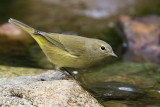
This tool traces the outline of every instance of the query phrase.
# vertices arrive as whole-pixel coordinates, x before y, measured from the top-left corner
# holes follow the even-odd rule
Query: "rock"
[[[106,82],[110,81],[125,82],[133,84],[140,86],[148,86],[150,84],[150,80],[156,80],[158,83],[157,77],[159,80],[159,65],[150,63],[146,63],[130,62],[117,62],[117,63],[106,66],[101,69],[97,71],[98,70],[94,71],[92,68],[92,71],[85,72],[84,74],[79,75],[80,80],[85,83],[87,84],[91,84],[95,82],[101,81]],[[150,79],[149,77],[148,79],[147,75],[151,75]],[[143,84],[140,83],[143,81]],[[149,84],[144,84],[144,83],[148,83]],[[145,79],[145,81],[142,80]]]
[[[90,87],[90,91],[91,89],[96,95],[94,96],[100,97],[100,98],[105,100],[114,99],[120,99],[131,100],[139,98],[142,98],[143,97],[145,93],[143,89],[139,88],[139,87],[132,84],[130,84],[122,82],[96,82],[98,83],[94,83],[89,86]]]
[[[14,50],[26,50],[26,48],[30,46],[33,42],[33,40],[29,35],[29,34],[25,32],[13,25],[8,23],[1,25],[0,28],[0,51],[1,49],[0,53],[8,53]]]
[[[124,101],[110,100],[112,101],[107,101],[104,103],[103,104],[107,107],[145,107],[145,104],[140,103],[136,101]]]
[[[160,27],[160,17],[156,16],[148,16],[141,18],[132,18],[128,16],[122,16],[120,19],[120,20],[122,27],[124,33],[123,38],[126,38],[126,42],[128,45],[128,49],[125,55],[124,56],[124,60],[137,61],[148,61],[160,63]]]
[[[64,106],[71,107],[80,107],[78,106],[87,107],[101,107],[97,100],[96,100],[87,92],[83,90],[75,80],[70,80],[65,74],[59,71],[48,71],[48,72],[35,76],[22,77],[12,78],[1,78],[0,81],[0,104],[3,106],[21,106],[38,107],[36,106],[43,107],[66,107]],[[69,80],[65,80],[68,79],[69,79]]]
[[[155,89],[155,87],[151,89],[147,89],[146,91],[148,96],[153,98],[153,97],[158,99],[159,101],[160,97],[160,89]],[[159,87],[158,86],[158,88],[159,88]]]
[[[107,101],[109,102],[106,102],[103,104],[107,106],[105,107],[131,107],[123,102],[119,101]]]

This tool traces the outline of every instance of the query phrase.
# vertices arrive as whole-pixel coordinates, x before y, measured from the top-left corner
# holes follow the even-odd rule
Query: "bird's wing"
[[[42,33],[41,36],[42,34],[45,38],[56,46],[63,50],[68,52],[70,54],[76,56],[80,56],[85,54],[86,50],[84,37],[77,36],[73,35],[67,35],[52,33]]]
[[[61,42],[72,55],[81,56],[81,55],[85,55],[86,53],[86,48],[87,50],[86,44],[86,40],[87,38],[82,37],[74,35],[62,35],[64,36],[60,36],[60,40]]]
[[[44,32],[40,34],[44,37],[50,42],[59,48],[63,50],[68,52],[68,51],[65,47],[60,41],[59,39],[59,35],[55,33],[56,34],[50,33],[46,33]]]

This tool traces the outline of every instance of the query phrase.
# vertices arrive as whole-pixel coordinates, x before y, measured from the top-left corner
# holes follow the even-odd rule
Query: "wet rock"
[[[158,76],[160,75],[159,72],[159,65],[150,63],[146,63],[130,62],[117,62],[117,63],[103,67],[103,68],[97,71],[98,70],[93,70],[83,73],[85,74],[79,75],[83,82],[87,84],[89,83],[93,83],[99,81],[106,81],[104,82],[110,81],[125,82],[133,84],[140,86],[144,85],[144,82],[142,85],[141,83],[143,80],[144,79],[147,81],[143,81],[149,84],[151,81],[149,80],[157,80],[157,83],[159,78]],[[150,77],[147,76],[151,75],[150,76]],[[145,85],[147,86],[146,83]]]
[[[107,107],[145,107],[145,104],[141,103],[140,103],[137,101],[124,101],[110,100],[112,101],[107,101],[104,103],[103,104]]]
[[[155,89],[155,87],[153,88],[145,90],[147,91],[147,95],[150,97],[159,99],[160,101],[160,89]],[[158,88],[159,88],[159,87],[158,86]]]
[[[90,86],[90,84],[98,83],[98,82],[102,83],[109,82],[124,82],[128,84],[132,84],[138,87],[143,89],[145,91],[145,95],[141,97],[133,99],[137,101],[137,102],[129,103],[131,106],[138,102],[144,104],[145,105],[160,105],[160,98],[159,94],[160,84],[159,79],[160,81],[160,69],[159,64],[147,63],[129,62],[119,62],[105,67],[100,70],[92,70],[89,72],[85,72],[84,74],[78,75],[80,76],[79,78],[83,84],[85,84],[86,87]],[[89,91],[90,91],[98,98],[97,94],[90,88]],[[98,85],[98,84],[93,85],[93,87],[99,86]],[[105,103],[108,101],[104,100],[104,104]],[[124,102],[126,102],[126,100],[121,101]],[[139,107],[137,106],[132,106],[135,107]],[[102,84],[102,86],[106,86],[104,85]],[[103,96],[104,92],[103,94],[100,96]]]
[[[121,82],[96,82],[98,83],[94,83],[90,85],[90,89],[93,90],[94,94],[95,92],[96,97],[100,97],[102,99],[107,99],[105,100],[114,99],[122,99],[120,100],[124,99],[129,100],[133,99],[131,100],[136,99],[142,97],[144,94],[145,93],[143,89],[139,88],[139,87],[132,84]]]
[[[44,106],[51,107],[49,106],[60,107],[62,106],[77,107],[81,106],[86,107],[92,106],[95,107],[101,107],[101,105],[90,95],[80,87],[78,83],[74,80],[71,80],[63,73],[59,71],[48,71],[48,72],[35,76],[24,77],[10,78],[1,78],[0,81],[0,104],[3,106],[26,106],[33,107],[40,106]],[[65,79],[69,79],[70,80],[67,80]]]
[[[1,49],[0,53],[8,53],[12,51],[12,52],[16,50],[26,50],[26,48],[30,46],[33,42],[33,40],[29,35],[29,34],[25,32],[13,25],[8,23],[1,25],[0,28],[0,51]]]
[[[105,107],[131,107],[129,106],[123,102],[117,101],[107,101],[109,102],[106,102],[103,104],[107,106]]]
[[[123,28],[122,28],[124,33],[123,38],[126,38],[126,41],[128,45],[128,49],[125,55],[124,54],[124,58],[125,60],[138,61],[148,61],[160,63],[160,17],[156,16],[148,16],[141,18],[132,18],[128,16],[122,16],[120,19],[121,24]]]
[[[85,86],[90,86],[88,85],[93,84],[97,82],[103,83],[108,82],[113,82],[111,81],[118,82],[123,82],[127,83],[132,84],[139,87],[144,89],[146,93],[149,93],[146,95],[152,98],[160,98],[157,90],[159,90],[160,86],[159,79],[160,81],[160,68],[158,64],[144,63],[126,62],[118,62],[120,63],[113,64],[104,68],[100,69],[102,70],[96,71],[96,72],[92,70],[91,72],[86,72],[83,74],[79,75],[79,78],[84,85],[85,83]],[[155,99],[150,99],[152,100],[155,101],[157,100]],[[95,84],[95,87],[99,85]],[[156,90],[154,91],[150,91],[152,90]],[[153,104],[155,103],[150,103]],[[149,88],[150,90],[148,90]],[[103,84],[102,85],[103,87]]]

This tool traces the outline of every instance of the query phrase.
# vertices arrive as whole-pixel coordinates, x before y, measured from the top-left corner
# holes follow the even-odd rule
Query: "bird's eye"
[[[105,50],[105,47],[103,46],[101,46],[101,50]]]

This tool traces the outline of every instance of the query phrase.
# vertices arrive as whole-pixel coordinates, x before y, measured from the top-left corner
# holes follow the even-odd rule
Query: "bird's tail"
[[[21,28],[25,31],[27,32],[37,41],[41,48],[45,47],[44,46],[44,44],[48,43],[47,39],[44,38],[43,35],[44,32],[39,31],[21,22],[17,20],[10,18],[8,22],[17,26]],[[38,35],[40,36],[37,36]]]
[[[17,20],[10,18],[8,21],[8,22],[17,26],[21,28],[27,32],[31,34],[35,32],[35,29]]]

